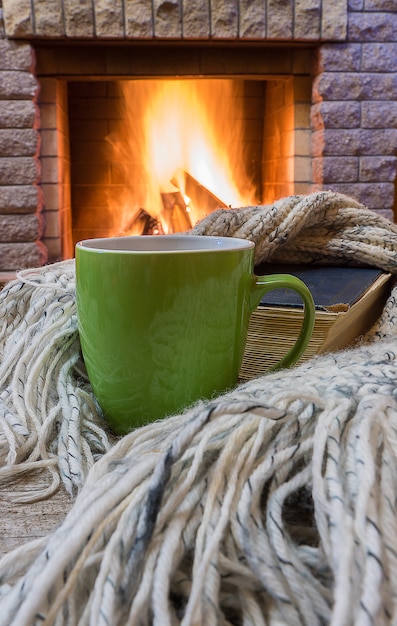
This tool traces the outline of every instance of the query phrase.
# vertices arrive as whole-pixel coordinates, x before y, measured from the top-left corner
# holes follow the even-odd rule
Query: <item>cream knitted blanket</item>
[[[255,262],[270,262],[356,264],[360,263],[374,265],[393,271],[397,268],[395,239],[397,232],[397,227],[379,215],[369,211],[358,202],[342,194],[324,191],[304,196],[293,196],[282,199],[269,206],[234,209],[220,209],[210,214],[191,230],[193,235],[211,235],[241,237],[254,241],[256,245],[255,254]]]
[[[86,377],[79,350],[74,297],[74,265],[72,261],[23,272],[0,293],[0,482],[16,480],[18,473],[46,467],[50,477],[46,496],[62,482],[70,492],[80,491],[62,526],[49,536],[15,550],[0,561],[0,626],[37,624],[78,625],[176,624],[275,625],[389,625],[397,623],[397,406],[395,390],[397,375],[397,292],[392,293],[379,323],[361,345],[353,350],[316,358],[301,366],[255,379],[212,401],[199,403],[184,413],[137,430],[115,443],[105,426]],[[248,236],[257,242],[257,261],[281,259],[324,262],[365,262],[396,273],[397,227],[342,195],[324,193],[286,199],[272,206],[233,210],[210,216],[194,229],[195,233]]]

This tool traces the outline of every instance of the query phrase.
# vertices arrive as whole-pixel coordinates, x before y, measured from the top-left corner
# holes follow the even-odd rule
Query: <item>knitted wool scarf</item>
[[[72,625],[198,624],[252,625],[397,624],[397,405],[395,387],[397,376],[397,293],[393,290],[379,323],[356,349],[318,357],[300,366],[255,379],[211,401],[199,403],[181,414],[143,427],[115,442],[105,425],[86,376],[79,349],[74,294],[74,262],[70,261],[22,273],[0,293],[0,482],[15,481],[20,473],[46,468],[50,479],[46,490],[35,497],[48,496],[62,483],[71,492],[80,491],[70,512],[55,533],[10,552],[0,562],[0,626],[41,624]],[[330,192],[286,199],[270,206],[216,212],[194,228],[193,233],[246,236],[256,242],[256,261],[271,260],[366,263],[397,273],[397,227],[346,197]]]

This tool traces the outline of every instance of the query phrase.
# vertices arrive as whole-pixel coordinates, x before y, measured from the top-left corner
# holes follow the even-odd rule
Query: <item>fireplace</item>
[[[220,201],[212,206],[240,206],[270,202],[279,197],[311,190],[310,149],[311,68],[313,49],[308,46],[276,49],[253,45],[245,49],[232,45],[211,47],[194,44],[185,45],[183,50],[176,44],[113,46],[74,46],[72,56],[69,46],[41,44],[36,46],[36,72],[43,88],[52,87],[55,73],[57,84],[57,107],[60,111],[58,125],[62,154],[67,155],[61,169],[61,177],[68,170],[66,191],[70,194],[64,207],[60,240],[63,258],[72,256],[75,242],[86,237],[140,233],[129,224],[135,215],[142,224],[149,216],[156,219],[162,211],[158,204],[160,196],[172,197],[173,190],[191,197],[191,184],[188,192],[175,178],[181,169]],[[186,230],[209,210],[205,202],[199,213],[193,209],[186,220],[177,204],[174,216],[165,221],[160,214],[161,232]],[[158,160],[167,171],[155,196],[147,197],[148,178],[158,182]],[[139,136],[150,112],[152,116],[149,130],[151,147],[145,163],[143,156],[149,146],[140,144]],[[51,97],[42,90],[40,98],[47,106],[51,106]],[[85,58],[86,69],[75,63],[77,58]],[[226,191],[223,183],[226,176],[233,180]],[[185,160],[177,160],[175,153],[185,153]],[[199,156],[197,163],[192,163],[192,153]]]
[[[397,139],[396,134],[396,64],[389,61],[397,57],[393,36],[397,31],[396,12],[383,10],[381,0],[372,2],[370,11],[362,8],[360,3],[311,0],[304,3],[256,2],[160,2],[55,2],[3,0],[5,30],[0,37],[4,60],[0,62],[0,224],[0,272],[11,274],[20,267],[32,266],[72,257],[76,240],[93,236],[185,229],[202,215],[194,207],[207,211],[220,204],[228,206],[270,203],[280,197],[331,188],[355,197],[370,208],[394,219]],[[149,103],[158,100],[153,91],[164,96],[162,108],[155,111],[152,123],[167,171],[162,181],[156,168],[157,155],[152,152],[143,160],[148,148],[136,136],[141,134]],[[197,138],[209,137],[213,152],[202,157],[207,173],[187,158],[176,159],[175,152],[200,151]],[[202,189],[207,205],[201,199],[191,203],[185,189],[188,180],[190,192]],[[201,115],[193,101],[200,98],[207,108],[200,128],[196,124]],[[157,121],[172,99],[176,99],[159,127]],[[221,184],[226,170],[233,180],[229,187]],[[164,218],[169,206],[176,208],[173,217]],[[148,180],[156,181],[154,193]],[[184,111],[185,121],[176,127]],[[175,114],[176,103],[183,109]]]
[[[226,75],[176,78],[172,76],[152,79],[158,65],[155,61],[148,77],[128,80],[70,81],[68,87],[69,132],[71,163],[71,204],[72,244],[85,237],[141,233],[146,228],[167,232],[186,230],[212,210],[221,206],[241,206],[270,202],[280,196],[308,190],[310,175],[308,145],[311,82],[309,74],[292,75],[282,80],[263,74],[251,78],[234,73],[232,78]],[[303,66],[307,63],[311,52],[300,50]],[[303,139],[298,146],[293,136],[298,128]],[[295,124],[294,109],[300,108],[300,121]],[[134,53],[145,56],[146,49],[134,49]],[[217,51],[225,57],[224,49]],[[169,52],[158,51],[163,56]]]

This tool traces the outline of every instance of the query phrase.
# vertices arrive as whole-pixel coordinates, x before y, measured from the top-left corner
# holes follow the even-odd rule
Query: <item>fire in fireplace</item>
[[[69,83],[70,140],[71,144],[72,229],[74,242],[88,236],[112,236],[134,234],[156,234],[186,231],[209,212],[219,207],[242,206],[260,202],[262,197],[261,182],[265,82],[224,79],[169,79],[165,80],[135,80],[100,83]]]

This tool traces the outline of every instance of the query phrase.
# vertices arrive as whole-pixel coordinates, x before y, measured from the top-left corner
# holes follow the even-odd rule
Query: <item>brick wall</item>
[[[209,40],[233,40],[237,38],[247,40],[344,40],[346,36],[347,20],[346,9],[348,0],[313,0],[282,2],[278,0],[164,0],[110,0],[3,0],[7,36],[15,38],[81,38],[124,39]]]
[[[33,62],[32,48],[29,44],[9,41],[0,37],[0,270],[9,270],[20,266],[22,258],[25,266],[38,265],[46,261],[47,255],[46,248],[40,241],[42,230],[41,210],[42,206],[42,193],[38,184],[40,177],[40,163],[38,157],[40,146],[39,126],[35,99],[37,95],[38,84],[32,72]]]
[[[286,157],[288,176],[270,193],[279,194],[326,188],[344,192],[357,198],[369,207],[393,219],[396,202],[395,186],[397,165],[397,0],[311,0],[281,3],[276,0],[188,1],[141,0],[137,2],[115,0],[111,5],[104,0],[47,0],[0,0],[0,271],[13,271],[16,267],[37,265],[71,254],[70,248],[62,250],[60,234],[70,229],[70,182],[64,164],[69,162],[66,99],[64,91],[66,74],[59,80],[55,45],[51,50],[50,41],[67,42],[68,56],[84,72],[96,71],[100,62],[103,76],[112,71],[115,55],[108,57],[110,41],[114,39],[126,46],[132,42],[168,41],[181,46],[186,42],[207,46],[207,52],[196,61],[186,48],[168,56],[161,68],[170,75],[178,68],[182,74],[196,62],[194,74],[200,75],[210,66],[220,43],[229,46],[237,73],[250,73],[269,48],[265,48],[244,67],[242,50],[262,44],[299,50],[302,44],[313,46],[311,106],[294,95],[293,114],[295,120],[292,147]],[[136,57],[129,48],[118,45],[118,69],[124,64],[123,76],[143,73],[154,48],[148,48],[148,57]],[[303,75],[293,83],[287,76],[290,67],[279,73],[287,103],[291,87],[297,93],[306,93],[308,88]],[[40,77],[37,70],[37,59],[45,42],[48,54]],[[82,40],[96,42],[95,53],[87,47],[84,55],[74,47]],[[281,63],[277,50],[266,57],[272,65],[267,76]],[[222,62],[218,57],[218,72],[222,72]],[[282,109],[272,113],[282,116]]]
[[[312,96],[311,121],[313,131],[312,140],[312,173],[313,187],[319,189],[328,188],[351,195],[370,207],[383,213],[392,220],[396,210],[397,134],[397,3],[391,1],[365,2],[367,9],[363,10],[364,3],[351,0],[348,17],[348,43],[323,44],[318,50]]]

